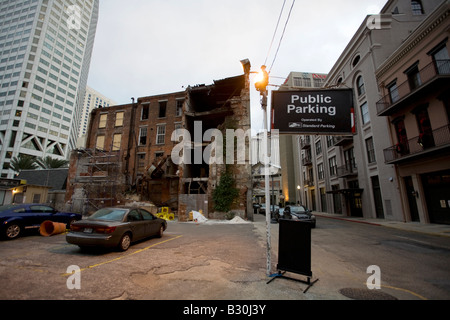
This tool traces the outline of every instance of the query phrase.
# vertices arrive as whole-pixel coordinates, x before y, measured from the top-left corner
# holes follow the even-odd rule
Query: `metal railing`
[[[349,162],[345,165],[338,167],[337,168],[337,175],[338,177],[342,177],[354,175],[357,175],[358,171],[357,168],[356,163],[351,163]]]
[[[308,155],[306,157],[305,155],[302,159],[302,165],[305,166],[312,165],[312,157]]]
[[[388,148],[384,149],[385,162],[387,163],[401,159],[413,155],[417,155],[431,150],[437,148],[445,147],[446,146],[450,146],[450,124],[447,125],[434,130],[429,134],[422,134],[406,141],[406,142],[397,144]]]
[[[387,110],[395,104],[399,102],[408,95],[413,92],[423,87],[432,80],[439,76],[444,75],[450,75],[450,60],[436,60],[426,66],[422,69],[417,72],[419,73],[415,75],[414,79],[409,79],[399,85],[393,90],[377,102],[376,105],[378,115],[382,113]]]
[[[302,137],[300,143],[301,149],[305,149],[310,147],[311,145],[311,140],[309,136],[304,136],[306,137]]]

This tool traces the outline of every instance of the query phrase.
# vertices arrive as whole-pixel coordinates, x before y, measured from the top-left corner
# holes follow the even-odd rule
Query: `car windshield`
[[[115,221],[122,221],[125,214],[126,214],[127,210],[125,209],[108,208],[104,208],[99,210],[89,217],[88,219],[112,220]]]
[[[296,213],[303,213],[307,211],[305,207],[301,206],[292,206],[291,208],[290,206],[291,212]]]

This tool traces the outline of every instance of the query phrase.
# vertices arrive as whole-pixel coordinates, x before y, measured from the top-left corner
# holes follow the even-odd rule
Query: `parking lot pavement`
[[[321,299],[330,297],[312,289],[306,294],[303,293],[305,286],[296,282],[277,280],[267,285],[264,217],[260,215],[255,222],[238,224],[216,223],[199,224],[171,221],[162,239],[152,238],[135,244],[126,252],[107,251],[103,250],[81,251],[78,247],[67,243],[64,234],[46,237],[33,234],[11,241],[0,241],[0,275],[2,282],[0,289],[0,300],[28,300],[33,299],[54,300],[67,299],[108,300],[112,299],[155,300],[284,300]],[[74,274],[67,268],[71,266],[79,267],[80,289],[69,289],[68,284]],[[276,262],[276,247],[273,247],[273,266]],[[276,226],[273,228],[275,244]]]
[[[67,243],[64,234],[48,237],[30,235],[11,241],[0,241],[0,275],[2,282],[0,289],[0,300],[25,300],[34,299],[57,300],[63,299],[106,300],[118,299],[125,300],[343,300],[348,299],[338,291],[343,287],[364,288],[368,275],[317,247],[312,248],[312,262],[313,280],[320,279],[305,293],[306,284],[280,279],[267,283],[270,279],[266,273],[267,252],[266,247],[266,224],[264,215],[255,215],[254,221],[236,224],[224,223],[201,223],[170,221],[163,238],[152,238],[135,244],[126,252],[107,251],[103,250],[81,251],[78,247]],[[278,224],[271,224],[271,270],[276,271],[278,247]],[[74,274],[67,272],[69,266],[79,266],[80,289],[69,289],[68,284]],[[396,298],[411,299],[408,293],[396,292]]]

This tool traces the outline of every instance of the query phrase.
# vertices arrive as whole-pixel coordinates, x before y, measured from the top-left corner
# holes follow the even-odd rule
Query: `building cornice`
[[[378,79],[381,77],[405,56],[421,43],[424,38],[425,38],[432,32],[449,18],[450,13],[448,1],[441,8],[437,9],[435,13],[428,18],[424,20],[399,48],[379,67],[376,73]]]

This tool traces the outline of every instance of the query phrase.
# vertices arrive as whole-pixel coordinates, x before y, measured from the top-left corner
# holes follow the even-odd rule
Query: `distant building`
[[[77,144],[77,148],[81,148],[85,146],[85,142],[88,124],[90,114],[92,110],[96,108],[108,107],[118,104],[110,98],[108,98],[95,90],[88,86],[87,85],[84,100],[83,107],[80,124]]]
[[[380,116],[379,103],[380,98],[389,92],[379,84],[381,72],[377,78],[376,72],[383,69],[383,80],[394,81],[394,70],[388,71],[402,55],[392,56],[400,48],[417,43],[418,39],[409,37],[425,27],[424,22],[441,3],[448,9],[448,1],[436,0],[425,1],[389,0],[378,15],[366,17],[326,77],[323,88],[352,88],[354,93],[354,110],[355,134],[346,136],[312,135],[297,136],[292,145],[293,151],[299,144],[300,150],[298,154],[294,153],[295,183],[288,184],[289,198],[299,199],[312,210],[354,216],[402,221],[409,221],[405,212],[405,196],[400,197],[400,190],[407,188],[398,176],[398,166],[394,165],[396,159],[385,160],[386,150],[395,140],[390,133],[394,124],[387,120],[386,116]],[[429,43],[438,35],[420,33],[422,43]],[[417,176],[414,176],[414,186],[418,187]],[[411,115],[408,114],[408,126],[411,126]],[[406,68],[397,70],[395,74],[406,71]],[[391,56],[392,62],[385,62]],[[437,121],[432,127],[437,129]],[[411,129],[408,135],[413,133],[415,129]],[[444,42],[445,35],[439,38]],[[421,58],[416,55],[416,60]],[[408,177],[408,172],[403,172]]]
[[[404,210],[402,220],[412,221],[450,224],[450,45],[448,37],[448,31],[450,27],[450,11],[449,2],[445,1],[436,10],[428,12],[428,16],[378,68],[376,74],[382,98],[376,103],[376,111],[378,118],[388,124],[387,132],[388,140],[384,145],[381,161],[394,168],[397,172],[400,197]]]
[[[281,183],[282,193],[281,198],[283,202],[294,203],[301,203],[306,204],[306,202],[302,200],[301,193],[304,188],[304,182],[307,180],[303,178],[305,174],[305,168],[301,168],[301,156],[302,142],[306,136],[294,135],[286,135],[284,134],[280,136],[280,157],[282,182]],[[320,73],[291,72],[279,90],[286,90],[321,89],[328,75]]]
[[[26,184],[26,181],[19,179],[14,179],[0,178],[0,206],[12,204],[14,200],[14,196],[17,192],[21,188]]]
[[[404,221],[404,207],[400,197],[396,166],[385,162],[384,149],[391,144],[390,125],[386,118],[378,116],[377,105],[381,94],[376,76],[376,71],[392,53],[398,49],[416,28],[444,1],[440,0],[419,1],[401,0],[389,0],[375,19],[380,19],[378,24],[371,24],[374,16],[368,16],[361,25],[330,71],[325,86],[340,88],[353,88],[356,133],[352,136],[329,137],[319,145],[318,139],[311,140],[311,146],[316,160],[319,148],[323,161],[310,163],[317,172],[315,176],[319,182],[319,197],[316,197],[316,209],[322,210],[323,204],[327,204],[327,211],[352,216],[358,216],[391,220]],[[314,189],[308,188],[310,195],[309,201],[313,201]]]
[[[122,204],[132,198],[141,201],[150,201],[158,206],[167,206],[178,212],[179,220],[186,219],[191,210],[202,210],[205,216],[212,218],[223,216],[214,209],[213,193],[220,180],[221,175],[226,171],[233,176],[240,193],[232,207],[234,213],[243,218],[252,218],[251,202],[252,194],[250,156],[245,157],[245,163],[237,163],[230,165],[214,162],[208,163],[204,161],[204,154],[212,155],[212,149],[207,148],[211,142],[202,140],[209,129],[220,131],[225,135],[226,129],[241,129],[245,132],[250,129],[250,112],[249,79],[248,74],[215,81],[210,85],[200,85],[189,87],[184,91],[139,98],[130,104],[95,109],[91,112],[86,141],[86,147],[74,151],[71,156],[66,201],[70,202],[73,210],[87,213],[101,206]],[[185,129],[193,140],[184,140],[181,164],[172,158],[172,150],[182,142],[177,139],[176,129]],[[250,154],[250,138],[245,145]]]
[[[288,76],[285,81],[281,86],[279,90],[287,90],[300,89],[309,88],[307,89],[316,88],[321,88],[324,84],[327,78],[327,74],[319,73],[297,72],[291,72]]]
[[[63,1],[57,0],[40,1],[36,0],[0,1],[0,177],[11,178],[15,175],[10,168],[11,159],[21,154],[44,158],[48,156],[61,159],[67,159],[71,150],[75,148],[78,135],[79,124],[98,18],[99,0],[76,1],[72,0]]]

